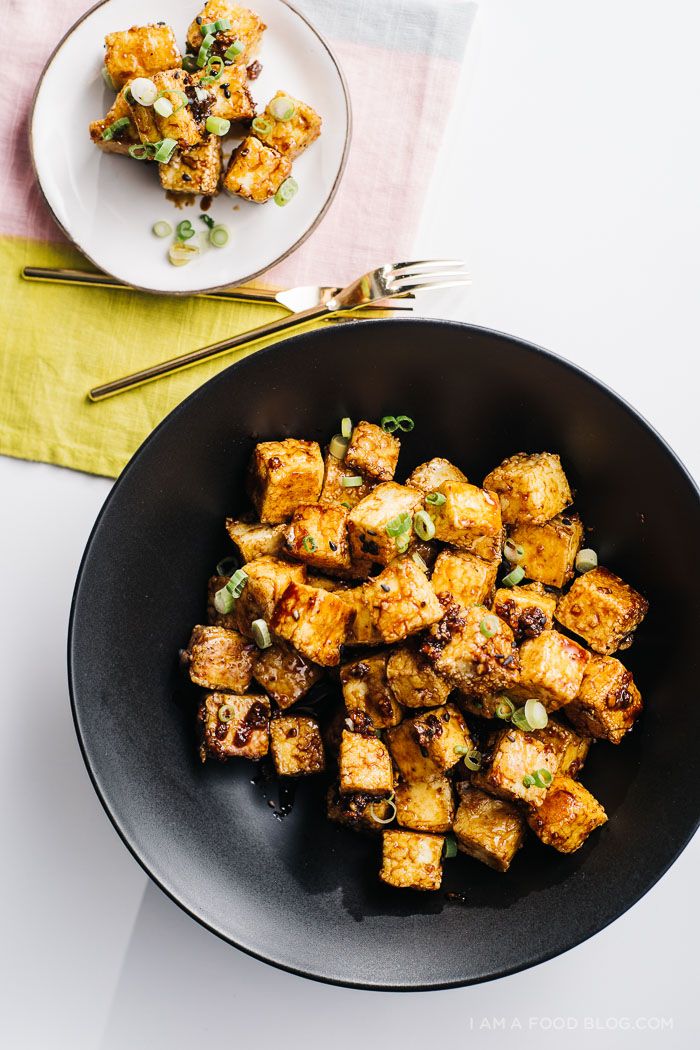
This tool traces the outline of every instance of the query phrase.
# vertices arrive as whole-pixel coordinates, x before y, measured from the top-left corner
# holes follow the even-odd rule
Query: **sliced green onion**
[[[546,708],[539,700],[533,698],[526,701],[523,709],[526,719],[533,730],[537,730],[545,728],[548,723],[548,714]]]
[[[518,585],[522,581],[525,576],[524,568],[520,565],[515,565],[517,566],[502,579],[502,586],[511,587]]]
[[[154,160],[160,163],[168,163],[174,153],[177,146],[177,141],[174,139],[166,138],[155,144],[156,148],[154,156]]]
[[[231,23],[229,19],[225,17],[217,19],[215,23],[216,31],[218,32],[227,30],[231,28]]]
[[[153,105],[153,108],[156,113],[162,117],[166,118],[172,116],[174,108],[172,103],[167,97],[161,97],[156,99]]]
[[[200,84],[207,86],[219,80],[223,73],[225,66],[224,59],[217,55],[209,57],[206,66],[206,71],[207,75],[201,78]]]
[[[215,224],[214,220],[209,216],[205,214],[200,214],[199,216],[200,220],[204,222],[204,223],[208,228],[210,230],[214,228]]]
[[[458,853],[456,840],[453,835],[446,835],[444,843],[444,855],[446,859],[453,859]]]
[[[170,263],[175,266],[180,266],[188,264],[200,255],[200,248],[196,245],[191,245],[177,239],[169,248],[168,255]]]
[[[598,558],[596,552],[592,549],[581,549],[576,556],[575,565],[577,572],[583,574],[597,567],[598,563]]]
[[[351,438],[353,428],[352,423],[350,417],[343,417],[341,421],[341,434],[343,438],[347,439]]]
[[[272,641],[268,625],[264,619],[257,619],[252,622],[251,627],[252,632],[255,643],[260,649],[264,649],[268,648],[272,645]]]
[[[164,238],[168,236],[172,233],[172,227],[170,223],[163,220],[161,220],[154,223],[152,227],[152,233],[159,238]]]
[[[477,771],[481,768],[482,762],[482,755],[478,750],[470,749],[464,758],[464,762],[468,769],[472,771]]]
[[[110,140],[114,138],[115,134],[123,128],[129,126],[131,122],[128,117],[121,117],[104,129],[101,136],[103,140]]]
[[[294,101],[287,96],[280,96],[273,99],[268,105],[267,110],[277,121],[285,122],[291,120],[296,112]]]
[[[553,778],[552,773],[547,769],[543,768],[533,771],[531,776],[533,782],[537,787],[546,788],[551,785]]]
[[[231,577],[236,570],[238,562],[238,558],[234,555],[230,555],[218,562],[216,566],[216,572],[218,576],[224,576]]]
[[[214,39],[213,35],[208,35],[203,40],[198,52],[196,59],[196,66],[201,69],[205,67],[209,57],[210,49]]]
[[[525,775],[522,779],[522,783],[524,787],[528,788],[534,785],[535,781],[534,781],[533,777],[529,776],[530,775]]]
[[[493,637],[499,630],[499,618],[491,613],[482,619],[479,626],[480,631],[483,636],[487,638]]]
[[[226,585],[215,593],[214,598],[214,605],[217,612],[221,614],[229,614],[233,609],[235,604],[235,600]]]
[[[382,801],[389,805],[392,813],[386,818],[381,818],[377,816],[374,807],[376,803],[371,803],[369,807],[370,814],[373,820],[377,823],[383,825],[390,824],[395,818],[397,813],[397,809],[392,792],[392,796]]]
[[[151,143],[139,143],[129,147],[129,155],[134,159],[141,161],[145,161],[153,159],[155,152],[155,146]]]
[[[227,226],[220,224],[215,226],[210,230],[209,237],[209,242],[215,247],[222,248],[229,242],[229,232]]]
[[[400,415],[396,417],[397,428],[403,432],[409,432],[413,430],[415,426],[415,422],[412,418],[405,415]]]
[[[224,53],[224,58],[232,62],[244,51],[244,45],[240,40],[236,39],[227,49]]]
[[[312,536],[307,534],[304,538],[302,542],[302,546],[305,551],[311,553],[317,550],[317,545],[316,541]]]
[[[287,205],[297,193],[299,188],[296,179],[290,176],[281,184],[273,199],[276,204],[281,207]]]
[[[257,135],[266,136],[273,130],[273,123],[262,116],[256,116],[251,123],[251,128]]]
[[[181,241],[186,241],[192,238],[195,234],[194,228],[189,220],[183,220],[176,226],[176,237]]]
[[[329,451],[332,456],[340,460],[344,460],[349,443],[341,434],[334,435],[329,444]]]
[[[512,716],[515,710],[515,706],[511,700],[507,697],[503,697],[500,701],[495,710],[496,717],[505,721],[509,720]]]
[[[436,507],[441,506],[445,503],[446,499],[445,495],[437,490],[426,495],[425,502],[432,506]]]
[[[532,732],[532,727],[525,716],[524,708],[518,708],[513,714],[511,720],[512,723],[515,727],[523,732]]]
[[[147,107],[152,106],[156,99],[158,94],[158,90],[155,84],[151,79],[142,77],[136,77],[129,85],[129,89],[135,102],[142,106]]]
[[[470,750],[467,746],[463,745],[454,745],[454,752],[462,756],[466,756]]]
[[[183,90],[170,88],[159,92],[153,105],[154,109],[160,115],[166,117],[180,112],[190,101]],[[174,96],[180,97],[181,101],[177,107],[172,108],[170,113],[162,113],[158,106],[159,100],[164,100],[172,106],[172,102],[168,96]]]
[[[220,136],[227,134],[230,128],[230,121],[227,119],[214,116],[209,116],[206,121],[205,126],[208,133]]]
[[[418,552],[414,552],[412,555],[412,559],[419,568],[422,571],[427,574],[429,570],[428,566],[424,560]]]
[[[351,510],[352,508],[350,503],[346,501],[342,501],[340,505],[348,510]]]
[[[234,717],[235,713],[233,708],[229,703],[224,703],[219,708],[217,713],[219,721],[223,723],[229,723]]]
[[[203,39],[209,36],[213,36],[216,32],[216,21],[210,23],[201,24],[200,29]]]
[[[198,69],[197,60],[194,55],[186,54],[182,60],[182,65],[184,70],[190,73],[196,72]]]
[[[243,590],[248,579],[248,576],[243,569],[238,569],[232,576],[226,586],[227,588],[234,598],[239,598]]]
[[[116,86],[113,81],[111,76],[106,67],[103,65],[101,72],[102,77],[106,86],[113,91],[117,90]]]
[[[341,487],[348,488],[352,488],[359,487],[363,484],[363,480],[361,476],[352,476],[348,477],[342,477],[340,480]]]
[[[410,533],[405,533],[396,537],[395,542],[397,551],[400,555],[407,551],[410,544]]]
[[[414,530],[421,540],[428,541],[435,537],[436,528],[433,520],[425,510],[418,510],[414,516],[413,523]]]
[[[516,544],[514,540],[508,539],[504,546],[503,554],[506,560],[514,564],[520,563],[525,553],[524,548],[520,545]]]
[[[380,422],[381,427],[385,432],[394,433],[398,426],[396,417],[392,416],[383,416]]]
[[[397,537],[409,531],[411,527],[411,515],[407,512],[403,512],[386,523],[385,530],[390,537]]]

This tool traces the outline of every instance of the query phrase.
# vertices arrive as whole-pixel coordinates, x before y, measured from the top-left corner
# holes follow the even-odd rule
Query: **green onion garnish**
[[[230,128],[230,121],[227,119],[214,116],[209,116],[206,121],[205,127],[208,133],[220,136],[227,134]]]
[[[141,161],[145,161],[153,159],[156,151],[153,143],[139,143],[129,147],[129,155],[134,159]]]
[[[497,706],[495,712],[496,717],[502,720],[507,721],[511,718],[515,710],[515,706],[511,700],[507,697],[503,697]]]
[[[547,769],[544,768],[533,771],[531,777],[533,784],[540,788],[546,788],[551,785],[553,778],[552,773]]]
[[[349,441],[339,434],[334,435],[329,444],[329,452],[335,459],[343,460],[347,451]]]
[[[205,214],[200,214],[199,218],[208,228],[210,230],[214,228],[215,224],[214,220],[209,216]]]
[[[150,78],[142,77],[136,77],[129,85],[129,90],[134,101],[140,105],[146,107],[152,106],[156,99],[158,94],[158,90],[155,84]]]
[[[481,768],[482,762],[482,754],[477,750],[473,749],[468,751],[464,758],[464,762],[468,769],[472,771],[477,771]]]
[[[244,45],[240,40],[236,39],[227,49],[224,53],[224,58],[232,62],[244,51]]]
[[[237,568],[238,558],[234,555],[223,558],[216,566],[216,572],[218,576],[226,576],[231,577]]]
[[[457,854],[457,844],[453,835],[446,835],[444,843],[444,855],[446,859],[453,859]]]
[[[102,77],[106,86],[113,91],[116,91],[116,87],[114,83],[110,74],[105,66],[103,66],[101,72]]]
[[[216,21],[211,23],[207,23],[200,26],[200,31],[203,38],[214,35],[216,31]]]
[[[466,756],[469,752],[470,749],[464,745],[454,745],[454,752],[462,756]]]
[[[514,569],[505,576],[502,581],[502,586],[511,587],[518,585],[522,581],[525,576],[525,571],[521,565],[516,565]]]
[[[227,703],[223,703],[219,708],[217,713],[219,721],[223,723],[228,723],[234,718],[234,711],[231,705]]]
[[[360,487],[363,483],[363,480],[361,476],[351,476],[349,477],[342,477],[340,480],[341,487],[348,488]]]
[[[168,251],[168,258],[171,264],[175,266],[182,266],[187,264],[200,255],[200,248],[196,245],[192,244],[188,244],[177,239],[171,246]]]
[[[515,727],[523,732],[529,732],[533,730],[524,714],[524,708],[518,708],[513,714],[511,720],[512,723]]]
[[[428,541],[435,537],[436,528],[433,520],[425,510],[418,510],[414,516],[413,523],[414,530],[421,540]]]
[[[242,569],[238,569],[232,576],[226,585],[227,588],[234,598],[239,598],[243,590],[248,579],[248,575]]]
[[[307,534],[304,538],[302,542],[302,546],[305,551],[311,553],[317,550],[317,545],[316,541],[312,536]]]
[[[411,527],[411,515],[407,512],[403,512],[386,523],[385,530],[390,537],[397,537],[409,531]]]
[[[235,600],[228,589],[227,584],[215,593],[214,598],[214,604],[216,611],[220,614],[229,614],[233,609],[235,604]]]
[[[209,54],[211,46],[214,41],[214,35],[209,34],[204,37],[196,58],[196,64],[200,69],[205,67],[209,58]]]
[[[224,60],[219,56],[212,56],[207,60],[206,69],[207,75],[200,80],[200,84],[207,86],[215,82],[221,78],[225,65]]]
[[[222,248],[229,242],[229,232],[227,226],[220,224],[215,226],[210,230],[209,237],[209,242],[215,247]]]
[[[102,135],[102,140],[110,140],[114,138],[115,134],[123,128],[129,126],[131,122],[128,117],[123,117],[116,120],[103,130]]]
[[[399,427],[395,416],[383,416],[380,422],[381,427],[385,432],[392,433]]]
[[[154,160],[160,163],[168,163],[172,156],[177,146],[177,141],[174,139],[166,138],[155,144],[156,148],[154,156]]]
[[[251,128],[257,135],[266,136],[273,130],[273,123],[262,116],[256,116],[251,123]]]
[[[231,23],[229,19],[225,17],[217,19],[215,23],[216,31],[218,32],[227,30],[231,28]]]
[[[545,728],[548,723],[548,714],[546,709],[542,703],[538,700],[533,698],[526,701],[523,709],[527,721],[534,731]]]
[[[264,649],[268,648],[272,645],[272,641],[268,625],[264,619],[257,619],[252,622],[251,627],[252,632],[255,643],[260,649]]]
[[[417,566],[426,574],[430,571],[426,563],[418,552],[414,552],[412,555],[412,559]]]
[[[577,572],[583,574],[597,567],[598,563],[598,558],[596,552],[592,549],[581,549],[576,556],[575,565]]]
[[[166,117],[178,113],[187,105],[189,101],[185,92],[179,89],[168,89],[159,92],[153,105],[154,109],[160,115]],[[160,100],[165,100],[171,107],[170,112],[163,113],[158,105]],[[178,97],[182,100],[179,105],[173,108],[169,97],[167,97],[173,95]]]
[[[177,239],[181,241],[186,241],[190,239],[195,235],[195,231],[190,221],[188,220],[184,220],[178,224],[175,231]]]
[[[343,417],[341,421],[341,433],[342,437],[346,439],[350,439],[352,434],[352,422],[350,417]]]
[[[415,426],[414,420],[412,418],[405,415],[400,415],[396,417],[396,421],[398,429],[404,432],[409,432],[413,430]]]
[[[163,220],[161,220],[154,223],[152,227],[152,233],[159,238],[164,238],[168,236],[172,233],[172,227],[170,223]]]
[[[407,551],[410,544],[410,533],[406,533],[396,537],[395,542],[397,551],[400,555]]]
[[[393,791],[390,796],[383,800],[390,808],[391,812],[387,818],[379,818],[376,814],[374,807],[376,802],[371,803],[368,808],[371,816],[374,821],[379,824],[384,825],[391,823],[395,819],[397,812],[397,808],[394,799]]]
[[[153,105],[154,111],[163,118],[167,118],[173,115],[174,108],[172,103],[167,97],[158,97]]]
[[[289,203],[298,191],[298,182],[290,175],[280,186],[273,199],[276,204],[282,207]]]
[[[340,505],[346,509],[351,510],[352,508],[350,503],[346,501],[342,501]]]
[[[535,781],[530,775],[525,775],[522,779],[522,783],[524,787],[528,788],[534,785]]]
[[[280,96],[273,99],[268,105],[267,110],[277,121],[285,122],[291,120],[296,112],[294,101],[287,96]]]
[[[432,506],[441,506],[445,503],[446,499],[445,495],[440,492],[436,491],[428,494],[425,498],[425,502]]]
[[[479,626],[480,631],[484,637],[489,638],[493,637],[499,630],[499,618],[491,613],[482,619]]]
[[[512,539],[508,539],[504,545],[503,554],[505,559],[514,564],[516,564],[520,562],[524,556],[525,552],[523,547],[515,543]]]

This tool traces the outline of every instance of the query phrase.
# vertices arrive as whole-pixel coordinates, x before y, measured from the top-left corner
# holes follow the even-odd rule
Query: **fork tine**
[[[451,279],[455,278],[461,281],[467,281],[471,282],[471,277],[467,272],[455,270],[441,270],[443,271],[430,272],[423,274],[419,272],[411,272],[404,275],[393,277],[389,280],[388,285],[392,292],[399,291],[403,292],[408,291],[417,284],[419,287],[434,280]]]
[[[427,260],[419,260],[407,261],[391,264],[386,269],[388,272],[387,276],[401,276],[405,275],[404,271],[419,267],[427,271],[439,267],[445,266],[459,268],[467,265],[463,260],[455,259],[429,259]]]
[[[468,286],[472,283],[471,278],[466,275],[461,276],[446,274],[444,275],[435,275],[433,279],[427,278],[402,287],[400,291],[417,291],[450,287],[455,286]]]

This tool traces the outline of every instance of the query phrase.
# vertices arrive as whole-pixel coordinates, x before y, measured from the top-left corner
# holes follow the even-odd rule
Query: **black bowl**
[[[637,901],[664,874],[698,826],[700,790],[695,764],[700,721],[695,695],[700,673],[700,618],[692,565],[700,527],[700,502],[693,481],[663,441],[630,407],[588,375],[541,350],[504,335],[447,322],[392,320],[326,328],[258,352],[218,375],[172,412],[137,452],[109,495],[88,543],[75,590],[69,645],[69,674],[76,727],[92,781],[118,833],[151,877],[195,919],[236,946],[276,965],[312,978],[368,988],[417,990],[464,984],[504,975],[559,954],[600,930]],[[611,820],[569,858],[533,841],[503,876],[463,856],[447,862],[443,890],[464,893],[461,905],[440,894],[392,891],[377,880],[379,841],[331,826],[325,819],[322,784],[314,777],[300,786],[291,815],[277,819],[273,786],[255,782],[255,767],[244,761],[201,767],[196,754],[193,694],[181,685],[176,654],[204,613],[204,584],[227,547],[222,519],[244,505],[241,480],[254,441],[287,435],[327,440],[343,415],[374,420],[387,413],[411,415],[417,427],[403,439],[399,474],[403,478],[418,463],[438,454],[454,460],[477,482],[509,453],[547,449],[560,453],[601,561],[639,588],[650,599],[651,609],[624,661],[632,669],[647,704],[641,722],[620,746],[596,745],[582,779],[604,805]]]

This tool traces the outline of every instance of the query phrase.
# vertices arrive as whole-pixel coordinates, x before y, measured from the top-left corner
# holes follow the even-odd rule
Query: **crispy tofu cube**
[[[264,619],[269,625],[276,606],[291,581],[302,585],[306,580],[306,571],[304,567],[272,556],[264,556],[242,566],[247,578],[241,594],[235,603],[236,622],[239,630],[247,637],[251,637],[251,623],[257,619]]]
[[[464,749],[472,750],[474,745],[461,712],[452,703],[435,709],[413,719],[414,732],[421,752],[427,751],[428,755],[438,768],[446,772],[459,762],[465,753]]]
[[[216,626],[196,626],[193,630],[188,646],[183,655],[183,661],[187,663],[191,682],[213,692],[229,690],[235,693],[244,693],[248,688],[251,681],[256,648],[242,636],[239,632]]]
[[[181,69],[172,69],[155,73],[151,78],[156,87],[173,106],[173,111],[170,116],[164,117],[157,113],[152,106],[142,106],[128,96],[131,115],[143,142],[155,142],[167,138],[177,140],[179,148],[184,149],[201,144],[204,138],[201,121],[197,119],[194,108],[191,104],[194,94],[191,78],[187,72]]]
[[[226,192],[256,203],[264,203],[273,198],[282,184],[291,175],[292,165],[288,158],[284,157],[275,150],[266,146],[253,136],[247,136],[231,155],[223,183]]]
[[[472,774],[472,783],[491,794],[509,800],[537,804],[544,798],[547,789],[524,779],[533,777],[538,770],[547,770],[554,778],[561,758],[548,741],[531,732],[524,732],[512,726],[496,733],[485,756],[486,761],[479,772]]]
[[[474,554],[489,562],[500,558],[503,533],[499,501],[495,495],[466,482],[446,481],[441,484],[437,490],[445,496],[445,502],[438,506],[429,505],[428,511],[435,523],[435,535],[437,539]]]
[[[373,605],[374,597],[371,585],[365,584],[354,588],[335,592],[340,599],[351,609],[354,619],[350,622],[345,644],[349,646],[368,645],[382,645],[384,640],[373,619]]]
[[[362,420],[353,428],[344,463],[364,478],[371,478],[381,482],[388,482],[393,480],[398,460],[400,447],[400,440],[376,425]]]
[[[544,631],[552,628],[557,599],[546,592],[543,586],[537,582],[521,586],[515,586],[507,588],[500,588],[494,593],[493,612],[506,622],[513,632],[517,642],[536,637]]]
[[[425,656],[415,647],[409,644],[397,647],[390,652],[387,663],[387,678],[391,689],[399,704],[412,708],[436,707],[444,704],[451,691],[451,686],[435,672]]]
[[[278,640],[266,649],[257,652],[252,672],[254,678],[282,710],[290,707],[304,696],[323,676],[322,669],[308,660],[285,643]]]
[[[160,71],[181,67],[182,59],[172,27],[162,24],[151,24],[143,27],[133,26],[128,30],[108,34],[105,38],[105,67],[117,91],[137,77],[150,77]]]
[[[221,173],[222,161],[220,139],[216,136],[210,136],[200,145],[175,152],[168,163],[158,164],[161,186],[168,192],[214,197],[219,191],[219,181]]]
[[[566,776],[556,776],[540,805],[533,809],[528,816],[528,824],[542,842],[553,847],[563,853],[573,853],[581,847],[593,830],[607,822],[607,816],[604,809],[589,791],[578,782]]]
[[[231,577],[227,576],[221,576],[215,575],[209,579],[207,587],[207,624],[222,627],[232,630],[238,630],[238,619],[235,607],[230,613],[219,613],[216,609],[214,602],[216,593],[226,585]]]
[[[442,620],[432,628],[422,649],[438,673],[454,686],[470,696],[487,696],[501,690],[511,688],[517,679],[518,667],[518,654],[511,629],[506,623],[482,607],[474,606],[466,610],[449,601]]]
[[[423,890],[439,890],[442,879],[442,855],[445,837],[405,830],[388,830],[383,833],[383,858],[380,876],[382,881],[393,887]]]
[[[436,594],[448,594],[459,605],[465,608],[475,605],[488,604],[494,589],[500,560],[487,562],[475,555],[462,551],[443,550],[437,557],[431,579],[433,589]]]
[[[341,794],[360,793],[372,796],[388,795],[393,789],[393,771],[391,759],[384,743],[373,734],[369,735],[343,730],[339,755],[339,788]]]
[[[267,555],[277,556],[285,549],[285,524],[272,525],[240,519],[227,518],[225,523],[226,531],[236,546],[244,562],[250,562],[260,557]]]
[[[443,608],[424,573],[420,570],[409,555],[396,560],[366,585],[365,593],[369,602],[373,623],[385,643],[390,644],[399,641],[437,622],[443,616]]]
[[[266,117],[271,125],[271,130],[265,134],[255,131],[258,138],[263,142],[291,160],[298,156],[318,138],[321,132],[322,119],[316,111],[309,105],[280,90],[275,95],[266,108]],[[277,98],[290,98],[294,105],[294,114],[290,120],[278,121],[270,112],[270,106]],[[359,424],[363,426],[369,426],[369,424]]]
[[[533,454],[519,453],[506,459],[484,479],[484,488],[497,493],[500,499],[503,521],[510,525],[522,523],[541,524],[555,517],[571,503],[572,495],[558,455],[550,453]]]
[[[216,33],[214,42],[211,49],[211,54],[223,57],[227,49],[237,40],[244,44],[244,51],[236,56],[236,63],[244,67],[258,51],[266,26],[257,14],[244,7],[226,0],[209,0],[189,26],[187,34],[187,49],[192,53],[198,52],[203,40],[201,25],[209,25],[221,19],[228,19],[231,28]]]
[[[538,698],[550,713],[571,702],[577,696],[590,654],[574,641],[554,630],[548,630],[533,639],[525,641],[520,649],[520,678],[516,685],[511,688],[511,694],[523,699]]]
[[[403,714],[403,709],[396,699],[387,678],[387,663],[389,654],[385,652],[377,652],[343,665],[340,672],[340,677],[345,705],[348,711],[362,711],[370,717],[374,726],[379,729],[387,728],[399,724]]]
[[[337,666],[340,661],[340,648],[344,643],[352,617],[352,609],[334,593],[302,584],[290,583],[275,608],[271,623],[272,630],[281,637],[287,640],[308,659],[322,666]]]
[[[421,494],[416,490],[391,482],[380,484],[354,507],[348,514],[348,532],[351,556],[354,564],[367,567],[368,571],[375,565],[386,566],[398,556],[397,541],[412,537],[411,524],[414,512],[421,507]],[[405,520],[407,529],[400,536],[388,535],[387,525],[391,530],[400,519]]]
[[[229,64],[223,67],[220,77],[212,84],[204,85],[203,89],[207,91],[212,101],[207,108],[207,116],[214,116],[234,122],[250,120],[255,116],[256,110],[255,104],[247,86],[247,78],[245,66]],[[191,75],[193,84],[201,87],[201,81],[210,75],[210,71],[203,69]]]
[[[256,445],[250,465],[248,477],[248,491],[262,522],[272,524],[288,521],[300,504],[317,502],[323,481],[323,461],[319,445],[315,442],[291,439],[263,442]]]
[[[341,479],[357,476],[356,471],[347,465],[344,460],[339,459],[327,451],[324,462],[324,479],[320,498],[321,502],[337,503],[350,510],[370,493],[374,485],[372,481],[364,480],[361,486],[344,487]]]
[[[403,780],[407,782],[412,782],[430,779],[435,776],[441,774],[441,769],[430,756],[427,748],[419,744],[413,720],[409,719],[397,726],[388,730],[385,735],[386,742],[393,761]]]
[[[450,481],[468,483],[467,476],[458,468],[448,460],[443,458],[433,458],[415,468],[407,480],[406,485],[420,490],[425,494],[437,491],[442,483]]]
[[[461,799],[454,822],[454,832],[458,849],[462,852],[501,872],[507,871],[517,851],[523,843],[525,835],[525,822],[517,807],[509,801],[494,798],[474,787],[469,787],[461,792]]]
[[[577,578],[568,592],[559,601],[556,612],[556,618],[562,625],[583,638],[595,652],[605,655],[610,655],[619,649],[627,648],[631,643],[631,635],[643,620],[648,610],[648,602],[636,591],[607,569],[598,567]]]
[[[311,567],[327,572],[346,573],[350,571],[350,555],[348,541],[348,511],[337,503],[304,503],[295,508],[291,522],[285,532],[286,548],[291,554]]]
[[[327,794],[327,816],[329,820],[357,830],[362,830],[378,832],[382,830],[383,826],[391,817],[392,807],[386,799],[374,798],[365,794],[341,794],[336,783],[329,788]]]
[[[236,696],[229,693],[208,693],[200,704],[198,716],[202,733],[201,755],[203,762],[208,756],[223,761],[235,756],[258,760],[264,758],[268,753],[269,735],[270,704],[267,697],[255,695]]]
[[[125,97],[126,89],[122,89],[117,95],[113,105],[104,118],[92,122],[89,127],[91,139],[103,152],[125,155],[129,155],[129,146],[140,143],[140,137],[131,117],[131,112]],[[129,119],[129,124],[121,127],[112,132],[107,132],[115,122],[125,118]],[[108,138],[103,137],[106,133],[110,134]]]
[[[270,724],[270,748],[277,775],[294,777],[323,772],[325,765],[324,749],[319,726],[312,717],[287,715],[272,720]]]
[[[396,819],[400,826],[418,831],[444,833],[451,829],[454,817],[454,804],[451,783],[446,776],[436,776],[426,780],[399,783],[395,790]]]
[[[543,729],[536,731],[536,736],[554,751],[558,759],[557,773],[576,778],[583,766],[590,750],[591,740],[590,736],[580,735],[561,723],[550,718],[547,726]]]
[[[510,538],[524,549],[524,553],[521,564],[528,578],[553,587],[560,588],[573,576],[575,559],[583,539],[583,525],[578,515],[559,515],[544,524],[521,523],[511,529]]]
[[[643,707],[641,695],[634,682],[632,674],[616,658],[592,655],[586,667],[577,697],[565,707],[564,712],[573,725],[581,732],[600,739],[604,739],[614,744],[619,744],[627,732],[631,730]]]

